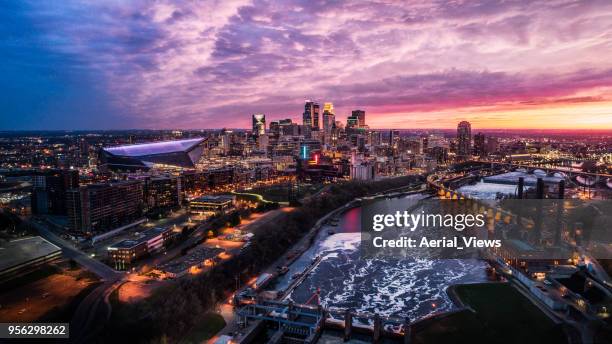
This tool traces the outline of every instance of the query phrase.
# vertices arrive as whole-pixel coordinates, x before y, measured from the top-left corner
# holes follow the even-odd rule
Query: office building
[[[92,184],[69,190],[67,194],[67,210],[70,230],[87,235],[95,235],[103,233],[129,225],[140,219],[143,212],[143,183],[139,181],[124,181],[115,183],[99,184]]]
[[[398,143],[400,139],[400,134],[399,130],[390,130],[389,135],[389,146],[393,148],[397,148]]]
[[[72,188],[78,187],[79,183],[79,174],[77,170],[63,170],[53,169],[51,170],[44,170],[36,172],[32,177],[32,184],[31,205],[32,213],[37,214],[43,214],[66,215],[66,191]]]
[[[166,228],[153,228],[143,232],[135,238],[126,239],[116,243],[108,247],[108,255],[115,268],[119,270],[125,270],[135,261],[143,257],[163,250],[165,244],[174,237],[175,233],[170,227]]]
[[[263,114],[253,114],[252,117],[252,133],[255,137],[256,136],[264,135],[265,133],[266,124],[265,119],[265,115]]]
[[[323,130],[326,135],[329,135],[331,132],[335,122],[335,117],[333,105],[332,103],[324,103],[323,120]]]
[[[306,101],[303,116],[303,124],[306,132],[303,134],[308,137],[310,136],[310,131],[318,131],[320,127],[319,126],[319,116],[320,106],[318,103],[311,101]]]
[[[183,195],[182,180],[180,176],[169,176],[167,177],[158,177],[146,178],[144,181],[144,196],[147,212],[150,212],[168,210],[180,206],[183,200]]]
[[[348,130],[349,129],[358,128],[358,119],[357,117],[349,116],[347,119],[346,129]]]
[[[474,154],[478,156],[483,157],[487,155],[487,152],[486,139],[485,135],[481,133],[477,133],[474,137]]]
[[[490,155],[491,154],[499,152],[500,146],[499,140],[497,138],[493,137],[488,137],[487,142],[487,151]]]
[[[365,116],[365,111],[363,110],[353,110],[351,116],[357,119],[357,125],[359,128],[363,128],[366,127]]]
[[[293,123],[291,119],[282,119],[284,120],[279,120],[280,133],[284,136],[298,136],[300,133],[299,124],[295,123]]]
[[[457,131],[457,156],[459,160],[464,160],[468,159],[471,154],[471,127],[470,123],[466,121],[463,121],[458,124]]]
[[[206,196],[199,197],[190,201],[189,206],[190,212],[194,214],[201,214],[216,213],[225,212],[233,208],[235,201],[235,196],[229,195],[208,195]]]

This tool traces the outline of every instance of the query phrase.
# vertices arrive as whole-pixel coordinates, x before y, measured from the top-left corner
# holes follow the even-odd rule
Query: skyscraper
[[[281,130],[280,126],[279,121],[273,121],[271,122],[270,123],[270,128],[269,126],[270,132],[270,139],[275,142],[278,141],[278,140],[280,136]]]
[[[318,103],[308,100],[305,104],[305,109],[303,115],[303,125],[311,130],[319,130],[319,116],[320,106]]]
[[[333,105],[332,103],[325,103],[324,105],[323,118],[323,129],[326,134],[328,134],[331,132],[333,125],[335,121],[335,116],[334,112]]]
[[[471,124],[466,121],[462,121],[458,124],[457,131],[457,154],[458,158],[462,159],[467,159],[471,154]]]
[[[479,156],[483,157],[487,155],[487,145],[486,147],[485,142],[486,138],[485,135],[481,133],[477,133],[474,137],[474,153]]]
[[[400,134],[399,130],[390,130],[389,135],[389,146],[393,148],[397,148],[397,145],[400,138]]]
[[[365,121],[365,112],[366,111],[357,109],[352,111],[352,117],[356,118],[357,120],[357,124],[359,128],[363,128],[366,126]]]
[[[265,121],[265,115],[263,114],[253,114],[252,117],[252,129],[253,135],[257,136],[265,134],[265,130],[266,126]]]
[[[487,142],[487,152],[490,154],[498,152],[500,147],[499,140],[496,138],[492,137],[488,137]]]
[[[67,211],[70,229],[74,231],[93,234],[106,232],[131,223],[141,218],[142,213],[143,199],[143,182],[134,180],[107,184],[90,184],[68,190],[66,200]]]
[[[346,127],[347,129],[356,128],[358,127],[358,118],[357,118],[353,116],[349,116],[348,118],[347,116],[347,122]]]

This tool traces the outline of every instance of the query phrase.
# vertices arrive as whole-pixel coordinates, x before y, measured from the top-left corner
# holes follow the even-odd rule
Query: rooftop
[[[192,139],[165,141],[141,144],[127,145],[103,148],[105,151],[115,155],[135,157],[150,155],[162,154],[187,151],[204,141],[204,138],[194,138]]]
[[[40,236],[36,236],[12,241],[0,245],[0,272],[3,272],[18,265],[24,264],[39,258],[62,252],[60,248]]]
[[[229,202],[234,200],[234,196],[232,195],[206,195],[193,199],[192,202],[200,202],[219,203],[224,203]]]
[[[127,249],[135,247],[167,231],[172,230],[169,228],[165,228],[157,227],[148,230],[141,233],[138,238],[130,239],[126,239],[111,245],[108,249]]]

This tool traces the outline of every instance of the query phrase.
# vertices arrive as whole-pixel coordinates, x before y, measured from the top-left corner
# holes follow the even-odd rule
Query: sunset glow
[[[225,127],[248,128],[251,113],[265,113],[268,119],[300,118],[305,98],[334,103],[337,119],[343,122],[352,109],[366,109],[371,128],[453,128],[459,120],[469,120],[477,128],[612,129],[612,2],[563,0],[545,1],[412,1],[387,3],[291,1],[254,1],[187,2],[169,1],[98,2],[94,1],[16,2],[0,6],[0,20],[12,23],[0,30],[4,39],[0,40],[2,129],[215,128]]]

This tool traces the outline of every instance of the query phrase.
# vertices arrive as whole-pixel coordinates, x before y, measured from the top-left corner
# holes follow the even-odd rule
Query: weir
[[[380,342],[383,337],[402,338],[406,332],[409,337],[404,339],[404,343],[410,343],[411,324],[408,319],[396,317],[388,317],[375,314],[358,312],[352,309],[332,308],[325,308],[320,306],[279,301],[261,301],[256,304],[247,305],[237,310],[238,315],[245,326],[254,321],[264,321],[274,331],[268,343],[279,343],[288,338],[291,342],[310,343],[315,343],[325,328],[342,330],[344,342],[350,340],[354,333],[366,334],[370,335],[374,343]]]

